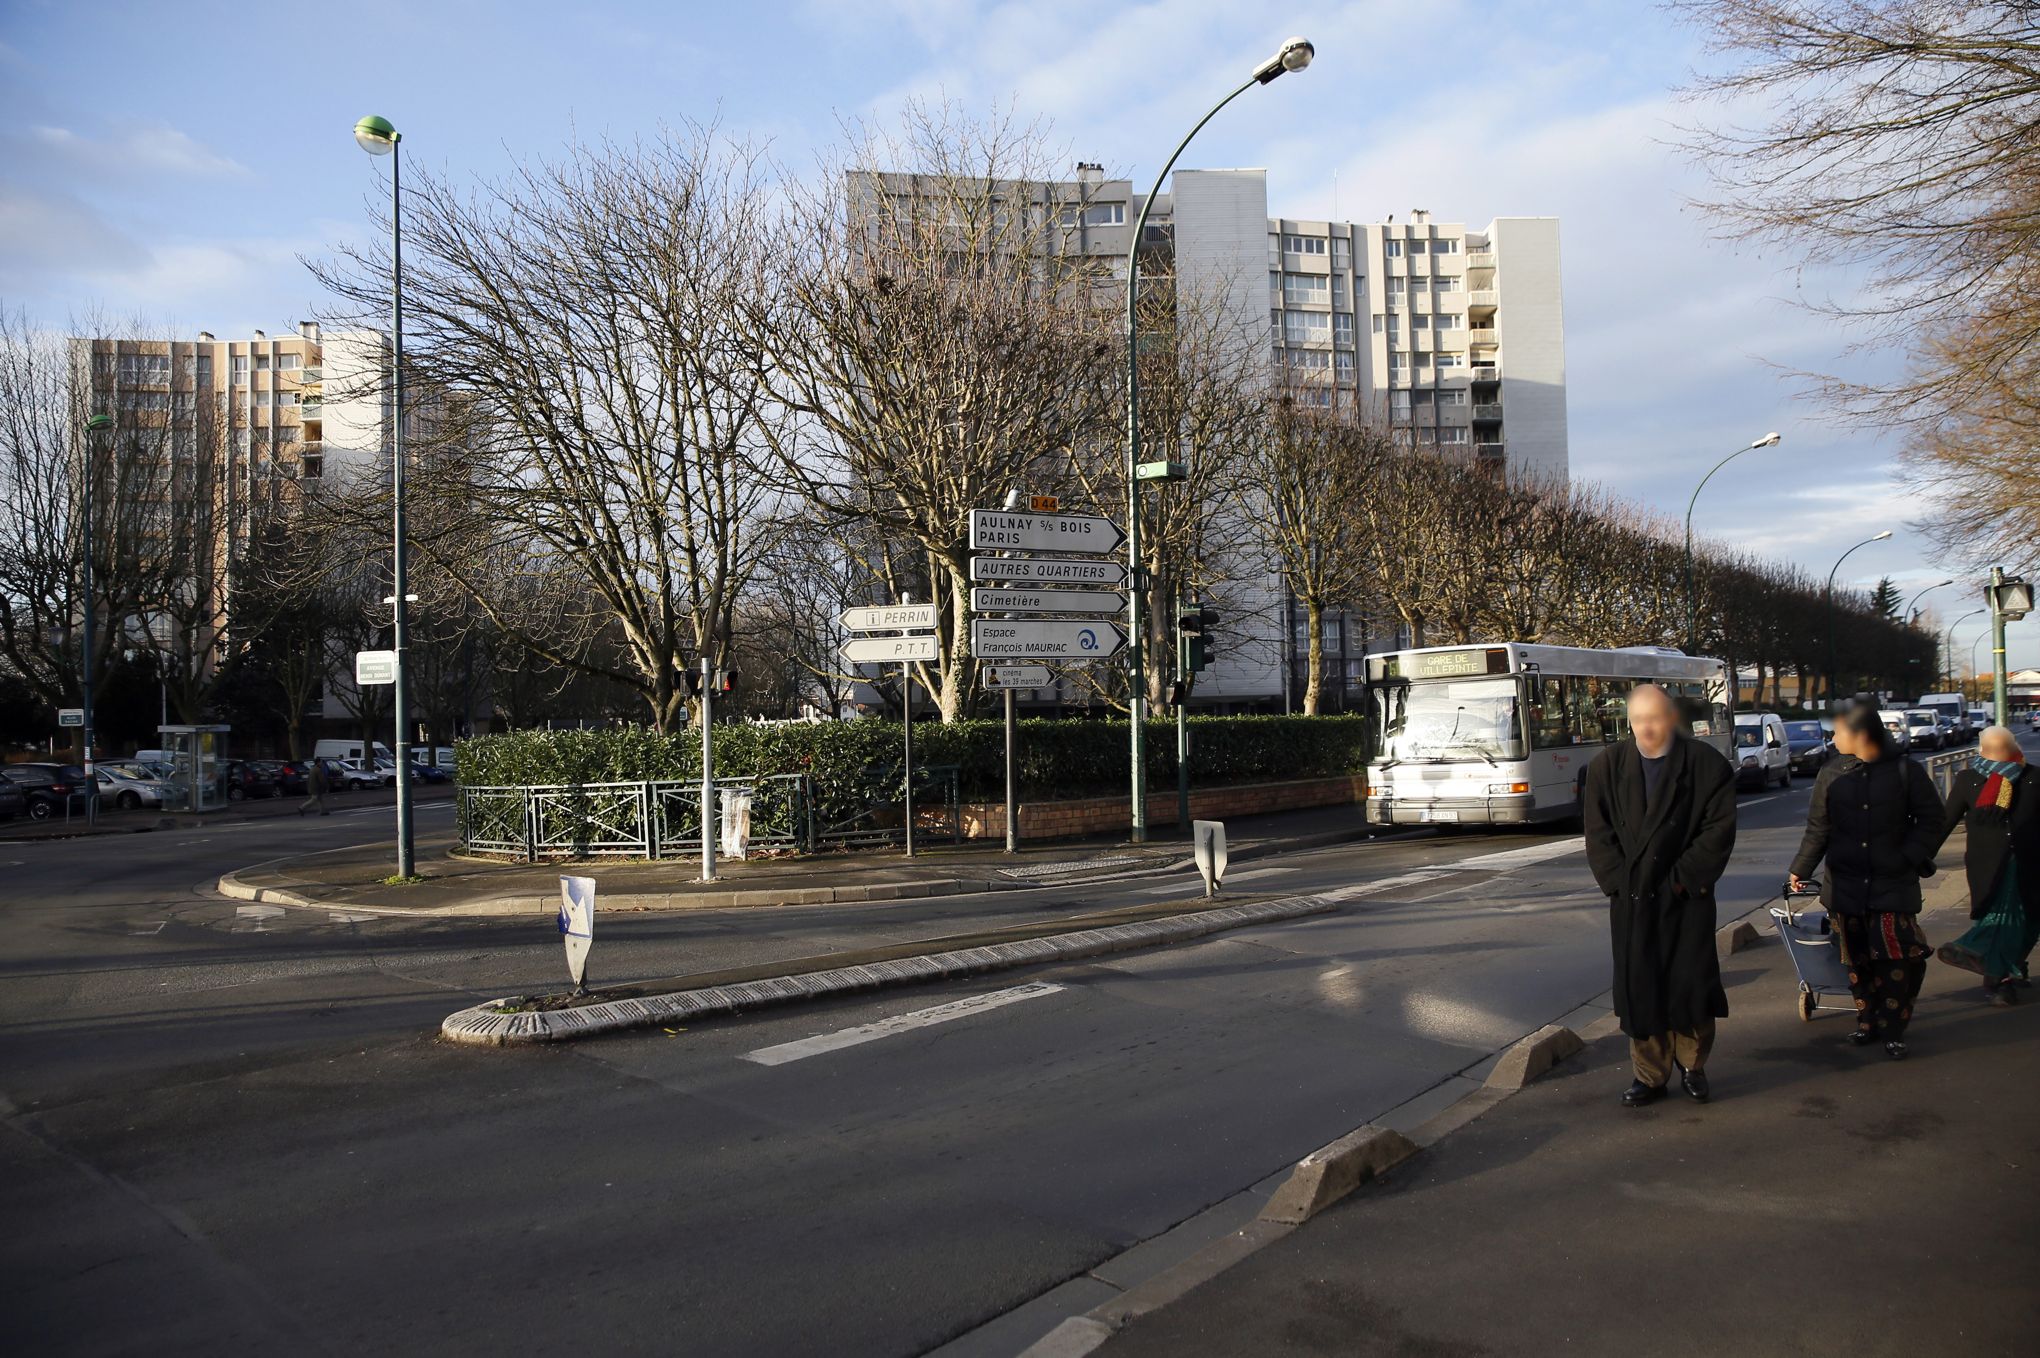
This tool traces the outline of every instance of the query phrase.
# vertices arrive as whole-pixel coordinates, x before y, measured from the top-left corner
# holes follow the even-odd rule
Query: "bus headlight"
[[[1513,783],[1490,783],[1487,788],[1487,795],[1492,796],[1527,794],[1530,790],[1530,785],[1526,782],[1515,782]]]

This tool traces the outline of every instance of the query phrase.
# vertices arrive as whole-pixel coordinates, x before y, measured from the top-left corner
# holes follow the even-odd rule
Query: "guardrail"
[[[646,780],[560,785],[461,786],[457,790],[456,820],[460,845],[467,853],[529,862],[609,858],[656,859],[693,857],[701,851],[702,789],[699,781]],[[716,800],[738,791],[752,796],[749,844],[753,850],[807,853],[826,847],[875,847],[904,840],[905,816],[901,797],[883,798],[830,822],[824,819],[823,801],[805,774],[716,781]],[[917,840],[964,838],[957,766],[915,768],[914,820]],[[883,770],[876,781],[879,787],[900,787],[898,768]]]
[[[1954,778],[1969,765],[1976,752],[1972,749],[1938,753],[1925,757],[1922,761],[1938,793],[1945,799],[1951,792]]]

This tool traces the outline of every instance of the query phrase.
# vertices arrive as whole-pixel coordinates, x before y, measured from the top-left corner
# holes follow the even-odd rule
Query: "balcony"
[[[1477,460],[1485,462],[1502,462],[1505,457],[1505,444],[1501,442],[1481,442],[1473,445],[1474,454]]]
[[[1492,308],[1498,305],[1498,291],[1492,288],[1471,290],[1467,295],[1467,303],[1470,308]]]
[[[1472,407],[1472,417],[1475,421],[1488,422],[1499,422],[1502,418],[1502,406],[1498,403],[1475,403]]]
[[[322,401],[315,399],[303,400],[297,408],[302,420],[316,420],[322,418]]]
[[[1465,256],[1466,266],[1470,269],[1493,268],[1496,262],[1494,253],[1490,250],[1471,250]]]
[[[304,366],[295,371],[301,383],[311,384],[321,382],[323,374],[322,368],[318,366]]]
[[[1477,383],[1486,382],[1498,382],[1501,378],[1501,372],[1498,364],[1474,364],[1469,372],[1473,381]]]

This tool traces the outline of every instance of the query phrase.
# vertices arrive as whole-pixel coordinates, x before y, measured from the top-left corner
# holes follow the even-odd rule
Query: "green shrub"
[[[804,773],[814,787],[817,816],[834,823],[898,795],[902,732],[898,720],[868,717],[836,723],[717,726],[714,735],[718,778]],[[526,730],[472,738],[456,745],[457,777],[469,787],[699,779],[699,735],[692,730],[665,736],[641,727],[570,731]],[[1368,747],[1367,723],[1363,717],[1203,716],[1189,719],[1193,778],[1197,786],[1355,774],[1364,768]],[[1130,771],[1126,720],[1029,719],[1019,725],[1019,777],[1024,798],[1070,798],[1124,792]],[[967,801],[993,801],[1003,797],[1003,726],[994,719],[916,725],[914,742],[918,767],[956,766],[960,796]],[[1147,773],[1157,793],[1174,785],[1176,771],[1174,722],[1148,722]]]

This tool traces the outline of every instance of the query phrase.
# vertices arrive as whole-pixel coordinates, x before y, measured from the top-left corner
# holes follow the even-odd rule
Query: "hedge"
[[[896,719],[869,717],[835,723],[717,726],[713,736],[718,777],[807,774],[820,812],[830,820],[893,798],[898,787],[902,727]],[[664,736],[644,727],[592,730],[526,730],[471,738],[455,745],[457,778],[465,786],[565,785],[602,782],[699,779],[699,734],[691,730]],[[1358,773],[1367,761],[1368,729],[1364,716],[1207,716],[1190,718],[1193,778],[1198,786]],[[1029,798],[1068,798],[1124,791],[1130,767],[1127,720],[1030,719],[1019,726],[1021,794]],[[1003,722],[972,720],[948,724],[916,724],[916,765],[957,767],[961,798],[987,802],[1003,798]],[[1175,723],[1157,719],[1148,723],[1148,776],[1157,793],[1175,785]]]

